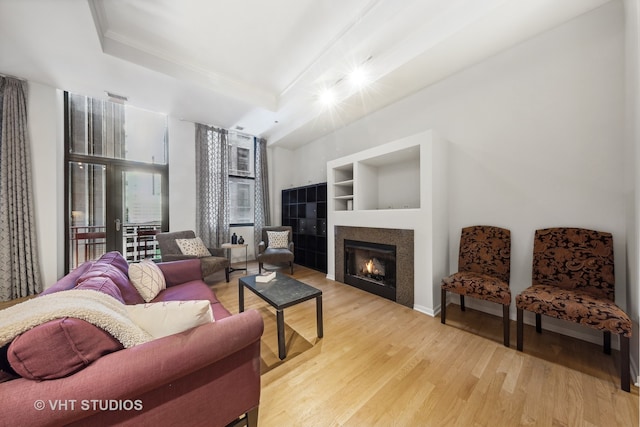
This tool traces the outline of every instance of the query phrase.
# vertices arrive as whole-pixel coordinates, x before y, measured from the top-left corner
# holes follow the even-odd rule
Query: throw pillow
[[[192,300],[188,301],[169,301],[125,306],[131,320],[155,339],[181,332],[203,324],[215,322],[211,307],[211,302],[207,300]]]
[[[69,317],[50,321],[35,327],[15,338],[9,346],[7,358],[14,371],[22,377],[34,380],[45,380],[61,378],[79,371],[104,355],[123,349],[122,344],[105,331],[83,320]]]
[[[202,241],[199,237],[191,239],[176,239],[176,243],[180,249],[183,255],[189,255],[199,257],[211,256],[211,254]]]
[[[155,298],[160,292],[166,288],[166,283],[163,275],[159,267],[152,260],[144,260],[138,263],[131,264],[129,268],[129,278],[144,300],[144,301],[148,302]]]
[[[288,231],[267,231],[268,239],[268,246],[275,249],[278,248],[288,248]]]

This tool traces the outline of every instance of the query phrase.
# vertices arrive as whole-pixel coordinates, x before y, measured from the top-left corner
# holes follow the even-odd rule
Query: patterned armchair
[[[257,260],[259,264],[259,274],[264,267],[263,263],[289,263],[291,274],[293,274],[294,248],[292,230],[292,226],[271,226],[269,227],[263,227],[261,232],[262,236],[262,240],[258,246],[258,251]],[[277,245],[273,245],[269,238],[269,232],[286,232],[288,233],[284,241]]]
[[[489,226],[474,226],[463,228],[461,234],[459,253],[458,272],[443,279],[441,287],[441,323],[446,324],[446,300],[447,292],[459,294],[461,310],[465,311],[464,297],[468,296],[500,304],[503,306],[503,323],[504,345],[509,348],[510,342],[509,309],[511,301],[511,294],[509,286],[510,274],[510,256],[511,246],[510,231],[502,228]]]
[[[191,230],[182,231],[159,233],[156,237],[161,253],[162,262],[172,261],[193,258],[200,258],[201,268],[204,280],[208,283],[214,280],[211,276],[219,271],[225,270],[226,282],[229,282],[230,266],[228,258],[225,256],[224,249],[211,248],[207,248],[211,256],[205,256],[187,255],[183,254],[176,241],[178,239],[195,239],[195,232]]]
[[[631,336],[632,324],[626,313],[615,304],[615,291],[613,241],[612,234],[579,228],[549,228],[536,230],[534,239],[532,281],[532,286],[516,296],[517,318],[517,349],[523,351],[523,310],[535,313],[536,321],[536,331],[541,334],[541,315],[571,321],[592,328],[603,331],[604,353],[611,354],[611,332],[620,336],[621,389],[630,392],[629,351],[629,340]]]

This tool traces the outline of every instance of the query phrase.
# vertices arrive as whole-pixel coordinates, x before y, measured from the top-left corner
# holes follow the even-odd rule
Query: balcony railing
[[[160,251],[155,237],[161,230],[161,224],[155,223],[135,224],[124,224],[122,228],[122,239],[123,245],[121,252],[128,262],[136,262],[146,258],[156,259],[160,259]],[[73,226],[71,230],[70,242],[71,254],[70,261],[71,262],[70,271],[86,261],[96,259],[106,252],[106,226]]]

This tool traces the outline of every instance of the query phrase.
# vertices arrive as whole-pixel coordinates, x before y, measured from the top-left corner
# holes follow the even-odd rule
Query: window
[[[229,182],[230,212],[230,225],[252,225],[254,221],[254,189],[255,183],[254,148],[254,138],[248,135],[231,132],[228,133],[229,156]]]
[[[106,251],[118,250],[131,262],[158,255],[155,233],[168,227],[168,214],[167,116],[161,114],[121,104],[65,92],[65,168],[66,206],[65,225],[67,237],[65,254],[67,271],[87,260],[96,258]]]
[[[230,224],[252,224],[254,221],[254,179],[245,179],[234,177],[230,177],[229,183],[230,189],[230,200],[231,204],[230,215]]]
[[[229,131],[228,142],[230,148],[229,159],[229,176],[251,177],[251,178],[255,177],[254,158],[254,140],[252,136],[230,132]]]

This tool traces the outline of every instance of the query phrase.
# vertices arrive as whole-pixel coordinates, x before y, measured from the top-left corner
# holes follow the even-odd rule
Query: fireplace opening
[[[391,245],[350,240],[344,239],[345,272],[344,279],[345,283],[391,300],[396,302],[396,246]]]

